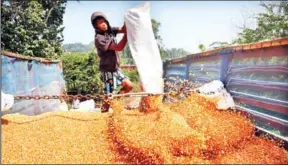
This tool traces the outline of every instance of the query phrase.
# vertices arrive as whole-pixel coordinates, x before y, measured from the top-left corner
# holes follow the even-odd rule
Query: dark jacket
[[[110,71],[108,72],[113,72],[117,71],[120,65],[120,58],[118,52],[114,50],[108,50],[109,46],[112,42],[116,44],[116,42],[115,38],[118,32],[118,28],[111,28],[111,27],[104,14],[100,12],[94,12],[91,17],[91,22],[95,30],[95,35],[94,42],[95,46],[97,49],[98,56],[100,57],[100,63],[99,70],[105,72]],[[107,23],[108,29],[106,32],[104,32],[98,29],[97,28],[94,24],[96,18],[99,18],[97,17],[101,17],[105,19]]]

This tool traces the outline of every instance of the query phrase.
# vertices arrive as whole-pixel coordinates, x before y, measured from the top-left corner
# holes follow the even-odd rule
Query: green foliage
[[[141,92],[140,81],[140,79],[139,74],[137,70],[122,70],[122,71],[125,75],[126,76],[127,76],[132,83],[133,85],[133,90],[130,92]]]
[[[201,43],[198,47],[201,51],[202,52],[206,51],[206,47],[202,44]]]
[[[131,82],[137,82],[135,83],[139,82],[140,78],[139,79],[139,74],[137,70],[122,70],[125,75],[129,78]]]
[[[265,10],[265,12],[257,14],[257,15],[253,17],[256,19],[257,24],[255,29],[247,28],[244,24],[244,26],[240,28],[242,30],[238,33],[238,37],[231,42],[232,43],[218,41],[214,42],[213,43],[209,45],[209,49],[208,50],[230,46],[236,44],[244,44],[262,41],[265,40],[272,40],[277,38],[288,37],[288,1],[286,0],[285,1],[271,2],[261,2],[260,4]],[[201,51],[205,50],[205,46],[202,44],[198,46]]]
[[[152,27],[152,28],[154,35],[155,38],[159,43],[162,42],[162,39],[160,35],[159,34],[159,29],[161,25],[161,23],[156,21],[155,19],[151,19]]]
[[[151,19],[153,33],[158,45],[161,57],[163,60],[166,56],[167,58],[167,52],[165,50],[164,45],[163,45],[161,36],[159,34],[161,23],[156,21],[155,19]]]
[[[238,34],[238,38],[233,41],[233,43],[243,44],[248,43],[257,42],[263,40],[269,40],[277,38],[287,37],[288,35],[288,1],[286,0],[285,1],[275,2],[261,2],[261,6],[265,9],[265,13],[259,13],[255,18],[257,21],[257,25],[256,29],[252,29],[244,27],[242,27],[242,31]]]
[[[63,56],[61,58],[63,64],[63,68],[64,76],[68,89],[68,92],[79,92],[82,94],[96,94],[102,92],[103,87],[103,83],[100,79],[99,65],[99,59],[95,52],[91,51],[93,52],[85,53],[67,53]]]
[[[64,29],[62,26],[63,22],[63,17],[65,10],[66,0],[60,0],[56,1],[50,0],[44,0],[30,1],[24,0],[26,1],[1,1],[1,45],[2,49],[21,54],[32,56],[48,58],[57,58],[62,55],[63,51],[61,44],[63,37],[62,33]]]
[[[213,43],[209,45],[210,49],[214,49],[226,47],[232,45],[227,42],[223,42],[217,41],[215,42],[213,42]]]
[[[182,56],[188,55],[190,53],[188,52],[182,48],[173,48],[172,49],[168,49],[164,50],[168,53],[167,54],[168,57],[166,58],[176,58]]]
[[[123,50],[120,54],[121,54],[121,64],[126,64],[135,65],[134,59],[133,58],[129,47],[128,44],[127,44]]]

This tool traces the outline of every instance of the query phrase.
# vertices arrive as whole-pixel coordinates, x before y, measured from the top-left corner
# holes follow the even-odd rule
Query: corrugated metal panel
[[[217,79],[222,81],[227,89],[234,98],[240,110],[248,112],[255,121],[257,126],[261,128],[269,128],[269,131],[273,132],[280,137],[287,137],[288,105],[288,38],[249,44],[223,48],[185,56],[180,58],[170,60],[165,63],[171,65],[180,63],[189,67],[189,80],[202,84]],[[167,68],[163,70],[166,72]]]

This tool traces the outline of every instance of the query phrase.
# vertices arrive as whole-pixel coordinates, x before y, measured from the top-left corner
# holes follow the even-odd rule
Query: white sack
[[[14,103],[14,96],[9,94],[6,94],[1,91],[1,112],[7,111],[12,108],[12,107]]]
[[[158,46],[153,33],[151,20],[150,13],[150,6],[149,1],[143,4],[131,9],[126,12],[125,17],[125,22],[127,30],[127,36],[131,53],[137,67],[143,87],[145,92],[152,93],[163,93],[164,83],[162,78],[163,70],[162,66],[162,62]]]
[[[80,102],[79,107],[78,109],[72,109],[70,110],[77,111],[93,111],[95,108],[95,103],[93,99],[89,99],[91,100],[85,100],[87,101]]]
[[[221,109],[225,110],[229,108],[234,108],[235,106],[235,104],[232,97],[231,96],[226,90],[222,82],[217,80],[215,80],[202,86],[198,88],[197,89],[201,96],[205,97],[208,100],[216,104],[217,109]]]

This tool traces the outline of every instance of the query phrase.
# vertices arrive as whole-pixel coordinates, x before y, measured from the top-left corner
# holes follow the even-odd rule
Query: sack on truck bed
[[[95,101],[92,99],[88,100],[87,100],[79,103],[79,105],[77,109],[72,109],[70,110],[77,111],[85,111],[83,112],[88,111],[93,111],[95,108]]]
[[[9,94],[6,94],[1,91],[1,112],[7,111],[12,108],[12,107],[14,103],[14,96]]]
[[[232,97],[231,96],[226,90],[222,82],[217,80],[215,80],[211,82],[204,85],[200,87],[196,90],[200,95],[204,97],[208,100],[216,104],[216,108],[225,110],[230,108],[234,108],[235,106],[235,104]]]

